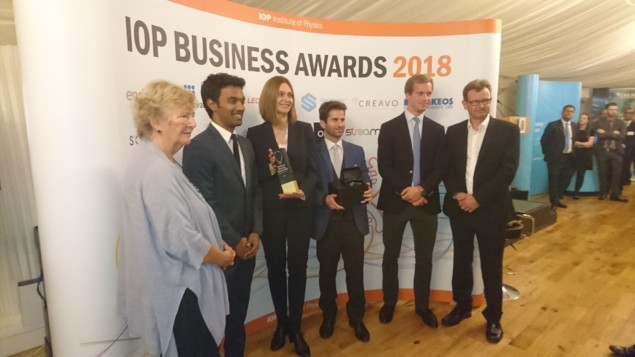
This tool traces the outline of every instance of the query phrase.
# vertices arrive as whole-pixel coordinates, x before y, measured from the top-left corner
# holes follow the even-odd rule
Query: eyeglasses
[[[491,103],[492,99],[491,98],[480,100],[474,100],[468,101],[466,102],[472,106],[478,106],[482,104],[483,105],[488,105]]]

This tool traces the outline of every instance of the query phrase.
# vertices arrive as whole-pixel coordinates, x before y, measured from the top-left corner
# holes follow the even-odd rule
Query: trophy
[[[363,181],[361,170],[359,167],[355,166],[356,167],[344,168],[341,170],[340,179],[329,183],[329,194],[337,194],[336,202],[346,208],[352,207],[366,203],[363,196],[364,192],[368,189],[368,185]]]
[[[288,194],[300,191],[292,169],[290,165],[288,156],[286,150],[283,148],[278,150],[274,151],[274,156],[276,163],[277,172],[283,193]]]

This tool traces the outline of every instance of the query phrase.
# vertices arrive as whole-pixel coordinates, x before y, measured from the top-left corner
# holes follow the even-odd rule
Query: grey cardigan
[[[172,333],[175,317],[184,292],[188,287],[196,294],[203,317],[217,344],[221,342],[224,335],[225,317],[229,312],[229,304],[224,274],[219,266],[201,263],[212,244],[222,250],[221,235],[215,213],[178,167],[152,141],[141,141],[136,148],[129,165],[124,183],[122,218],[122,232],[119,250],[118,277],[118,312],[127,321],[130,336],[140,337],[147,352],[156,355],[177,356]]]

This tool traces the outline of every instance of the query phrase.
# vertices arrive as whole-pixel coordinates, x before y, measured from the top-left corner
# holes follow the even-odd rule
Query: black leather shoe
[[[392,321],[395,307],[394,305],[390,305],[384,304],[380,310],[379,315],[379,321],[383,324],[387,324],[391,322]]]
[[[487,322],[486,329],[486,338],[488,342],[492,343],[496,343],[500,342],[503,336],[503,331],[502,326],[498,323],[493,323]]]
[[[435,315],[430,309],[425,309],[427,310],[417,312],[417,313],[421,318],[424,324],[431,328],[437,328],[438,326],[438,321]]]
[[[567,205],[566,205],[560,201],[558,201],[556,205],[557,207],[562,208],[567,208]]]
[[[628,202],[628,199],[621,197],[617,196],[613,196],[609,198],[611,199],[609,200],[613,201],[624,202]]]
[[[615,356],[635,356],[635,345],[633,345],[629,347],[625,347],[614,345],[610,345],[609,348]]]
[[[298,332],[290,335],[290,341],[294,343],[294,350],[297,355],[303,357],[309,357],[310,355],[310,349],[308,345],[304,339],[302,333]]]
[[[287,334],[280,324],[278,324],[275,331],[271,341],[270,350],[275,351],[281,349],[285,344],[285,339]]]
[[[464,310],[457,307],[455,307],[451,312],[442,319],[442,324],[445,326],[454,326],[458,324],[463,320],[467,318],[471,317],[471,310]]]
[[[357,339],[363,342],[367,342],[370,340],[370,336],[369,332],[366,327],[362,321],[358,321],[360,322],[352,323],[354,322],[349,322],[349,326],[353,328],[354,330],[355,335]]]
[[[326,339],[330,338],[333,334],[334,330],[334,326],[335,322],[333,318],[324,318],[320,327],[319,332],[321,338]]]
[[[574,194],[572,197],[572,198],[577,200],[581,198],[580,197],[579,194]]]

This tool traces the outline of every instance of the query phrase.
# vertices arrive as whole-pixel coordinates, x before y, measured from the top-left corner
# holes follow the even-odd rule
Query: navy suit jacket
[[[565,145],[564,132],[564,128],[561,120],[559,119],[549,123],[544,131],[540,141],[545,161],[549,163],[556,163],[561,159]],[[574,145],[577,132],[577,124],[573,122],[569,122],[571,123],[572,138],[571,136],[572,144],[571,142],[572,152],[575,150]]]
[[[412,143],[404,112],[397,117],[382,124],[378,139],[378,151],[377,155],[378,167],[382,180],[378,202],[378,208],[383,211],[395,213],[401,212],[409,203],[401,199],[400,194],[402,190],[412,185],[413,165]],[[441,210],[438,187],[445,175],[444,149],[445,141],[444,127],[425,116],[422,121],[421,149],[420,160],[420,183],[424,188],[428,203],[422,207],[429,214],[438,214]]]
[[[263,229],[262,216],[262,196],[257,177],[256,161],[252,145],[246,138],[237,135],[239,146],[243,155],[246,177],[246,186],[243,182],[239,167],[230,148],[216,128],[210,124],[207,129],[196,136],[189,145],[184,147],[183,156],[183,172],[198,189],[208,203],[213,208],[218,220],[223,240],[233,247],[244,237],[253,232],[261,234]]]
[[[248,129],[247,138],[252,142],[256,157],[258,175],[262,190],[264,208],[303,207],[313,203],[316,187],[318,183],[317,172],[317,150],[313,131],[311,126],[307,123],[298,121],[288,126],[288,136],[287,151],[292,169],[299,187],[305,194],[305,200],[295,199],[280,199],[278,195],[282,190],[277,174],[271,175],[269,169],[268,149],[270,148],[275,151],[278,147],[271,123],[266,122]]]
[[[520,138],[519,128],[513,124],[499,119],[491,118],[485,134],[476,164],[473,181],[473,195],[479,204],[479,208],[472,214],[490,214],[497,219],[507,219],[513,212],[513,207],[509,190],[519,164]],[[454,198],[455,193],[462,192],[467,193],[466,178],[468,127],[468,121],[465,120],[448,128],[446,136],[447,166],[447,177],[445,181],[446,192],[444,200],[443,212],[450,218],[454,217],[463,212]]]
[[[326,232],[329,221],[331,217],[332,210],[327,207],[324,200],[328,192],[328,182],[337,181],[326,143],[323,139],[318,145],[319,158],[318,167],[318,172],[320,183],[319,199],[318,208],[315,221],[315,231],[313,235],[314,239],[319,240],[323,238]],[[370,181],[363,148],[357,145],[342,140],[343,152],[342,168],[360,167],[363,181],[370,186]],[[353,218],[358,231],[363,235],[369,234],[369,228],[366,204],[363,204],[352,207]]]

